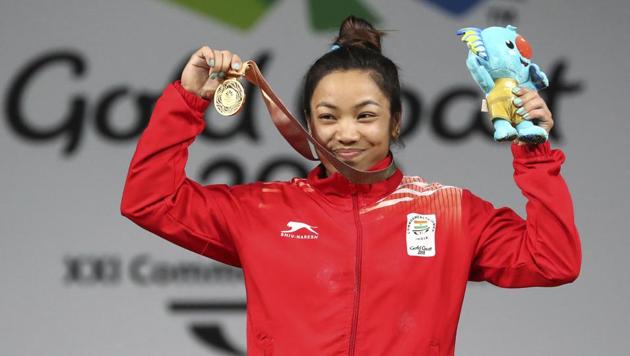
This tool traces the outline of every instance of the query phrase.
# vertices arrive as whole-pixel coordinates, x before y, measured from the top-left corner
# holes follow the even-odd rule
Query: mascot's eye
[[[533,51],[530,44],[529,43],[525,38],[520,35],[517,35],[516,40],[516,44],[518,48],[518,49],[522,56],[528,59],[532,59]]]
[[[515,49],[513,48],[515,47],[513,42],[508,40],[507,42],[506,40],[506,46],[511,49]]]

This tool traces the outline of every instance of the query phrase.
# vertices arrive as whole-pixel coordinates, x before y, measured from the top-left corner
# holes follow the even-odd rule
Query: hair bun
[[[353,16],[348,16],[342,23],[340,27],[339,34],[335,42],[337,44],[348,47],[358,47],[372,49],[381,52],[381,36],[386,33],[376,30],[367,20]]]

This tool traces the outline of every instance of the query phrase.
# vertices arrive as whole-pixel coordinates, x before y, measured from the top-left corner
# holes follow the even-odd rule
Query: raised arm
[[[469,279],[475,281],[485,280],[498,286],[512,288],[538,286],[554,286],[572,282],[578,277],[581,265],[581,247],[577,229],[574,223],[574,213],[572,201],[569,191],[560,173],[560,168],[566,157],[561,150],[551,150],[549,142],[533,146],[512,144],[514,160],[514,179],[527,200],[526,208],[527,220],[523,219],[509,208],[496,209],[489,203],[477,197],[468,191],[464,192],[464,203],[468,230],[476,243]]]
[[[510,209],[506,208],[495,209],[491,204],[480,199],[469,192],[465,192],[464,198],[466,205],[468,230],[476,241],[476,245],[469,278],[473,280],[485,280],[503,287],[553,286],[571,282],[578,277],[581,266],[581,246],[577,230],[574,223],[574,213],[572,201],[569,191],[560,173],[561,166],[566,158],[561,150],[551,150],[549,141],[536,145],[527,145],[519,142],[512,145],[514,172],[514,179],[527,200],[526,208],[527,220],[523,219]],[[538,120],[538,125],[549,133],[553,126],[553,119],[548,107],[537,91],[520,87],[514,90],[518,98],[513,103],[522,109],[522,115],[525,120]]]
[[[204,47],[193,55],[182,76],[182,80],[193,71],[205,71],[205,79],[196,83],[188,78],[186,90],[180,81],[169,84],[157,101],[148,126],[141,136],[129,168],[121,203],[121,213],[140,226],[176,244],[192,251],[234,266],[241,266],[237,249],[229,223],[231,216],[238,213],[238,203],[226,185],[203,186],[187,177],[185,171],[189,146],[205,126],[204,113],[218,81],[211,77],[213,72],[206,55],[210,49]],[[216,68],[223,68],[222,64],[215,64]]]

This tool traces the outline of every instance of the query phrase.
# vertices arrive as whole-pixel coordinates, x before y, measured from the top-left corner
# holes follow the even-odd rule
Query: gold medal
[[[221,83],[217,88],[214,95],[214,106],[218,113],[224,116],[231,116],[237,113],[241,108],[245,99],[245,94],[242,84],[235,78],[230,78]]]

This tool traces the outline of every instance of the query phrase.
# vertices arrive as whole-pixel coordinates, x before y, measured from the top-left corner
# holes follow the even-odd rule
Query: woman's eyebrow
[[[377,102],[373,100],[369,99],[367,99],[358,104],[354,106],[354,108],[358,108],[367,105],[372,104],[378,106],[380,106],[381,105]]]
[[[371,104],[378,106],[380,106],[380,104],[374,100],[368,99],[359,103],[354,106],[355,109],[366,105]],[[330,103],[323,101],[316,106],[316,108],[321,106],[326,107],[333,108],[331,109],[336,109],[338,108],[334,105]]]
[[[327,102],[320,102],[320,103],[316,105],[316,108],[321,106],[326,107],[333,108],[331,109],[336,109],[337,107]]]

